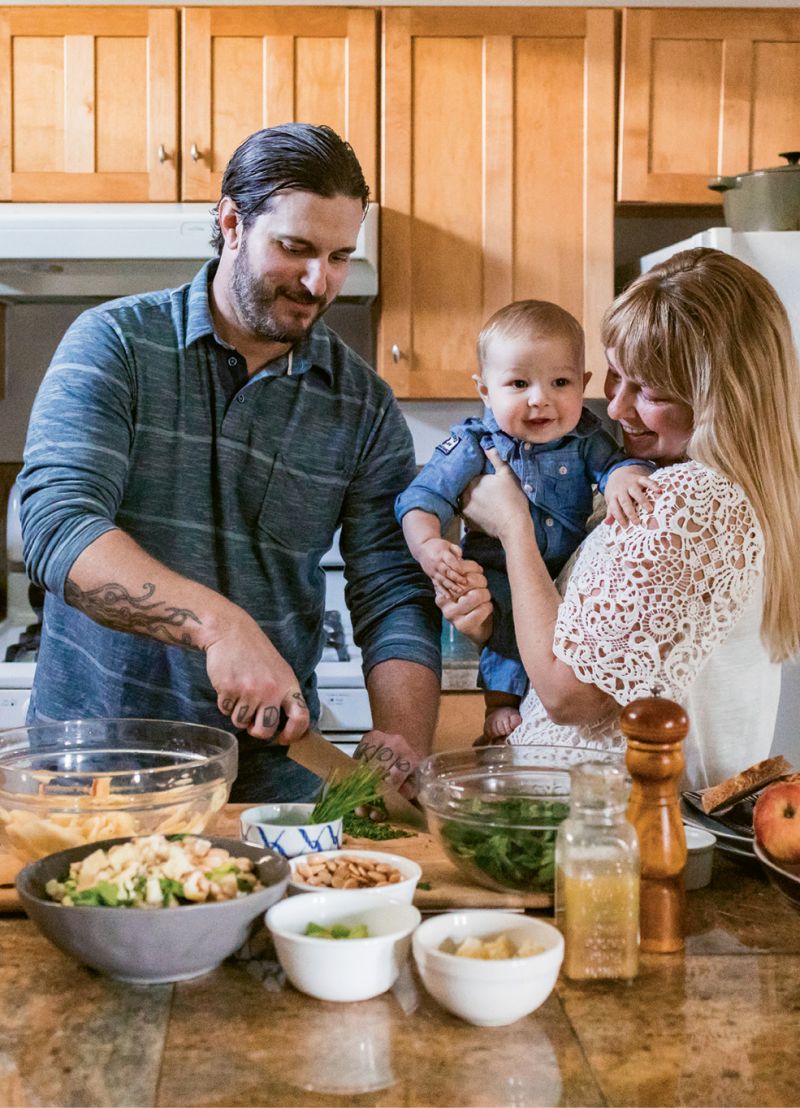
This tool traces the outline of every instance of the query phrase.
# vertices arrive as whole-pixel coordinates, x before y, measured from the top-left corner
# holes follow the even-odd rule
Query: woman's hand
[[[462,496],[462,514],[468,525],[503,541],[505,534],[521,520],[530,521],[528,501],[513,471],[500,457],[496,449],[492,448],[485,451],[495,470],[495,474],[487,474],[470,483]]]
[[[493,607],[490,593],[487,586],[487,580],[480,565],[473,561],[465,560],[462,564],[467,583],[465,592],[457,598],[436,586],[436,602],[446,619],[455,626],[457,630],[465,635],[479,646],[487,641],[492,632]]]

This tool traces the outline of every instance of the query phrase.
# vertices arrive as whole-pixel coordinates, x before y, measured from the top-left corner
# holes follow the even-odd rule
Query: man
[[[429,747],[439,698],[438,615],[426,580],[411,558],[393,516],[393,500],[415,474],[410,436],[388,386],[320,320],[342,287],[369,193],[353,150],[328,128],[297,124],[262,130],[241,143],[225,171],[212,241],[219,252],[188,286],[125,298],[87,311],[70,327],[55,355],[33,408],[20,483],[25,554],[30,578],[47,589],[43,635],[28,721],[90,717],[138,716],[180,719],[237,729],[240,739],[240,773],[232,796],[238,800],[309,799],[320,781],[286,758],[285,746],[301,737],[319,712],[313,672],[322,652],[324,582],[319,563],[339,524],[355,638],[362,649],[375,729],[366,742],[398,767],[397,781]]]

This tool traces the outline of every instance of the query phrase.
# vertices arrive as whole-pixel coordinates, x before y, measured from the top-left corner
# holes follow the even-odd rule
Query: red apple
[[[793,863],[800,862],[800,781],[795,773],[794,779],[776,782],[766,787],[757,799],[753,813],[754,834],[760,845],[777,861]]]

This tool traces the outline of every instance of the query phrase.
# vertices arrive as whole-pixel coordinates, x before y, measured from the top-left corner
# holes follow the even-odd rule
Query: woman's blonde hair
[[[748,265],[720,251],[701,248],[679,253],[636,279],[613,303],[602,322],[603,345],[613,350],[627,377],[690,405],[695,423],[686,453],[722,473],[745,491],[765,537],[765,583],[761,635],[775,662],[796,654],[800,646],[800,574],[796,563],[800,549],[800,370],[786,310],[769,282]]]

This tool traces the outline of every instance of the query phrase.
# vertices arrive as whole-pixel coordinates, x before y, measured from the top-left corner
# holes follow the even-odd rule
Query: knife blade
[[[309,730],[303,737],[289,744],[287,750],[289,757],[297,763],[326,780],[335,771],[340,778],[348,776],[360,765],[359,761],[346,754],[314,730]],[[381,790],[381,795],[390,819],[406,823],[419,828],[424,828],[426,824],[424,812],[384,780]]]

